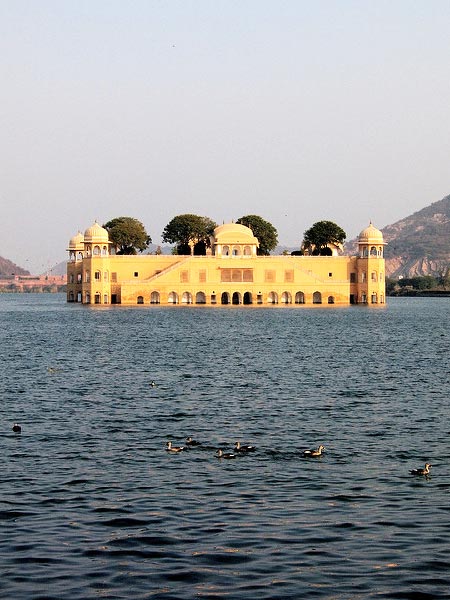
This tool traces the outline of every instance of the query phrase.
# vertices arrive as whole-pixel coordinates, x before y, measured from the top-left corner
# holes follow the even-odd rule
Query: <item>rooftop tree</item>
[[[258,255],[269,255],[271,250],[272,250],[277,246],[278,240],[278,233],[275,227],[269,222],[257,215],[247,215],[238,219],[236,223],[249,227],[253,232],[254,236],[258,238],[259,243],[259,247],[257,251]]]
[[[304,237],[302,245],[302,250],[307,250],[314,255],[329,255],[331,252],[329,245],[330,244],[338,246],[343,244],[346,238],[346,234],[343,229],[333,222],[329,221],[318,221],[310,228],[304,232]]]
[[[137,219],[130,217],[118,217],[107,222],[103,226],[108,232],[109,238],[118,249],[116,254],[129,255],[134,255],[145,250],[151,242],[151,238],[147,233],[142,223]]]
[[[208,217],[203,217],[192,214],[183,214],[175,217],[167,224],[162,233],[162,240],[167,243],[176,244],[176,254],[191,254],[191,248],[194,248],[194,254],[206,254],[206,247],[210,247],[210,237],[217,226],[215,222]]]

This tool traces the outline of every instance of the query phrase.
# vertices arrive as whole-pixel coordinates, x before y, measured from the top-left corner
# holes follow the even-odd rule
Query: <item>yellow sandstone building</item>
[[[234,223],[220,225],[214,231],[207,255],[118,255],[104,228],[95,223],[83,233],[78,233],[69,241],[69,259],[67,267],[67,301],[86,304],[159,305],[299,305],[304,306],[361,304],[380,305],[385,304],[385,267],[383,253],[385,243],[381,232],[371,224],[359,234],[357,256],[338,255],[337,248],[332,248],[333,256],[257,256],[259,242],[250,228]]]

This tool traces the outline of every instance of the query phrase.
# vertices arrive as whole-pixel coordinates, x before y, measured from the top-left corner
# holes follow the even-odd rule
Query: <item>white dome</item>
[[[384,244],[383,234],[380,230],[373,226],[372,222],[370,222],[369,226],[360,232],[359,237],[359,243],[367,243]]]
[[[107,243],[109,240],[108,231],[99,225],[96,220],[95,223],[85,231],[84,236],[84,241],[92,243]]]
[[[227,223],[219,226],[215,228],[213,235],[214,240],[216,244],[253,244],[260,245],[257,239],[253,234],[252,230],[248,227],[240,224],[232,223]]]
[[[79,231],[77,234],[70,239],[68,249],[71,250],[76,250],[83,249],[84,239],[84,235]]]

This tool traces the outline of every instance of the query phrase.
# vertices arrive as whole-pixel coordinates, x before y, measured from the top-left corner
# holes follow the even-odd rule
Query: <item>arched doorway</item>
[[[195,299],[196,304],[206,304],[206,296],[204,292],[197,292],[196,297],[196,301]]]
[[[222,305],[226,305],[230,304],[230,294],[227,292],[223,292],[221,295],[221,303]]]
[[[278,296],[276,292],[270,292],[268,295],[267,302],[270,304],[277,304],[278,302]]]
[[[334,304],[335,302],[335,298],[333,296],[329,296],[328,299],[328,304]]]
[[[160,296],[159,292],[155,291],[154,290],[151,294],[150,299],[150,303],[153,304],[160,304]]]
[[[305,296],[303,292],[300,291],[296,293],[295,299],[295,303],[298,304],[304,304],[305,302]]]
[[[168,303],[171,304],[178,304],[178,297],[177,293],[172,291],[172,292],[169,293],[168,298]]]
[[[238,305],[242,303],[241,300],[241,294],[238,292],[234,292],[232,298],[232,304],[234,305]]]
[[[321,304],[322,302],[322,297],[320,292],[316,291],[313,295],[313,304]]]
[[[243,304],[245,305],[249,305],[253,303],[252,300],[252,293],[250,292],[245,292],[243,298]]]
[[[181,299],[182,304],[192,304],[192,294],[189,292],[184,292],[182,295],[182,301]]]
[[[284,304],[291,304],[292,302],[292,298],[290,293],[288,292],[283,292],[281,296],[281,303]]]

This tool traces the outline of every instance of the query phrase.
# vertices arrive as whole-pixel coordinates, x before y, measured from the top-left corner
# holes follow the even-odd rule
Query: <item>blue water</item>
[[[85,307],[66,303],[63,295],[0,295],[0,424],[1,430],[0,515],[0,597],[10,599],[240,599],[450,599],[450,430],[448,401],[450,396],[450,299],[390,299],[386,308],[124,307]],[[236,440],[253,444],[258,451],[232,460],[216,459],[216,448],[231,450]],[[181,445],[188,434],[203,442],[203,446],[174,455],[164,451],[167,439]],[[303,459],[302,450],[322,444],[327,448],[322,459]],[[429,462],[433,464],[431,477],[412,477],[408,471]],[[11,432],[14,421],[22,424],[22,434]]]

